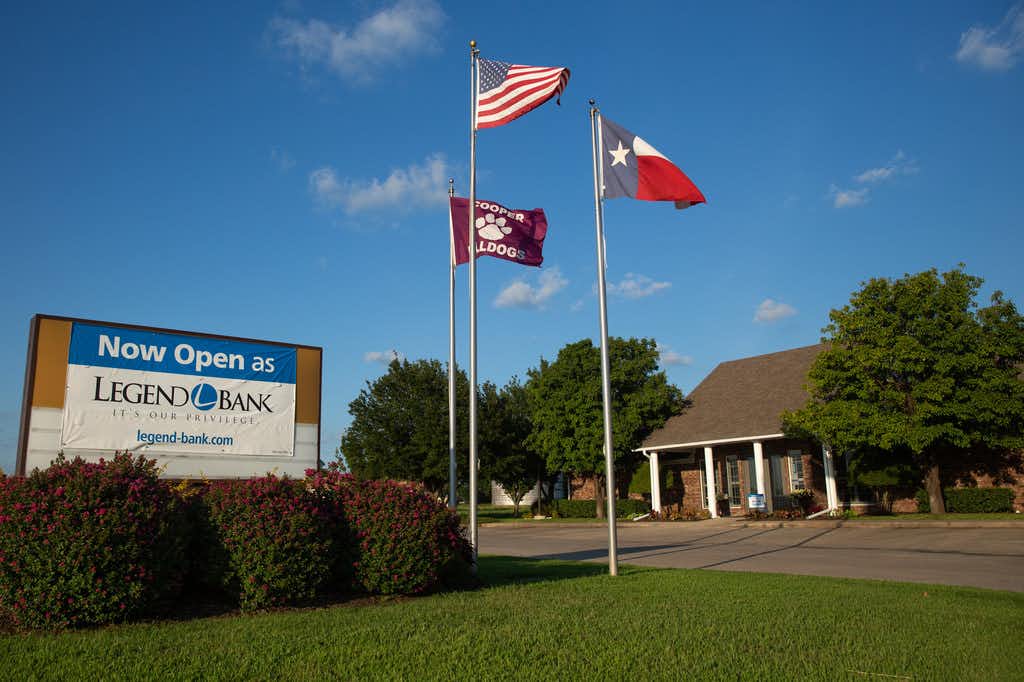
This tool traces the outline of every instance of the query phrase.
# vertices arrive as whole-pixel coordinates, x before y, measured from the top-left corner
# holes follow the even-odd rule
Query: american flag
[[[477,128],[488,128],[503,125],[527,113],[553,97],[560,96],[567,84],[570,73],[567,67],[538,67],[512,64],[478,58],[479,78],[479,92],[477,104]]]

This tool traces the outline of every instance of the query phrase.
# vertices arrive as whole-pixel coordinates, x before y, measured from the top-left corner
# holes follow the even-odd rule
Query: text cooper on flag
[[[477,101],[476,128],[488,128],[503,125],[525,114],[563,92],[568,82],[570,74],[569,69],[564,67],[541,67],[512,64],[478,58],[479,93]]]
[[[540,266],[543,261],[542,251],[547,229],[547,220],[543,209],[509,209],[493,202],[476,200],[476,220],[473,232],[477,241],[476,248],[477,257],[486,255],[526,265]],[[469,234],[468,199],[453,197],[449,201],[456,264],[468,263]]]

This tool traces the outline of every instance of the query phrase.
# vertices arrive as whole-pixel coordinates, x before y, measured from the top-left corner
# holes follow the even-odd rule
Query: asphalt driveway
[[[746,527],[732,520],[687,523],[620,523],[618,527],[619,562],[645,566],[784,573],[960,585],[1024,592],[1024,528],[896,528],[863,524],[834,527]],[[607,530],[605,526],[534,523],[480,527],[480,553],[537,558],[607,562]]]

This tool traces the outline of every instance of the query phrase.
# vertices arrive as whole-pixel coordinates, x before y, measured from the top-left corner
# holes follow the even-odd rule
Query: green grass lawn
[[[1024,678],[1024,595],[978,589],[779,575],[623,567],[620,577],[610,578],[602,565],[484,557],[479,570],[488,585],[480,590],[360,605],[122,626],[52,635],[7,635],[0,638],[3,679],[440,679],[551,679],[892,680],[1008,680]]]
[[[478,523],[506,523],[511,522],[534,523],[591,523],[604,522],[604,519],[588,518],[571,518],[567,517],[542,519],[522,518],[521,514],[529,512],[529,506],[524,504],[520,508],[520,517],[513,516],[513,506],[501,506],[489,504],[478,504]],[[457,509],[463,524],[468,524],[469,516],[469,504],[458,504]],[[630,521],[630,518],[619,518],[620,522]]]
[[[513,507],[509,506],[500,506],[489,504],[478,504],[478,508],[477,513],[478,523],[489,523],[508,522],[522,520],[513,515]],[[469,506],[466,502],[458,505],[458,512],[464,524],[468,523],[469,513]],[[529,505],[521,505],[520,510],[521,513],[529,511]]]

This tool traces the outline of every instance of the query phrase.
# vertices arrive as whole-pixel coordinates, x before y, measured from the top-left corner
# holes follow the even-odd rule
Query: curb
[[[982,521],[869,521],[824,520],[819,521],[794,520],[796,521],[761,521],[743,522],[741,527],[762,528],[780,528],[784,527],[801,528],[837,528],[841,527],[858,528],[888,528],[911,529],[946,528],[971,529],[998,528],[1018,528],[1024,531],[1024,523],[1004,520]]]
[[[965,529],[1014,528],[1024,530],[1024,522],[1000,520],[986,521],[851,521],[831,520],[751,521],[734,521],[718,522],[714,525],[728,525],[738,528],[876,528],[917,529],[942,528]],[[546,520],[480,523],[479,528],[536,528],[540,526],[568,528],[607,528],[607,522],[566,522]],[[626,519],[619,519],[616,525],[620,527],[639,526],[680,526],[709,521],[647,521],[633,522]]]
[[[534,528],[541,526],[568,528],[606,528],[608,523],[602,522],[592,522],[588,521],[576,522],[553,521],[548,519],[539,519],[534,521],[528,520],[521,521],[495,522],[480,523],[477,527],[484,528],[523,528],[527,527]],[[631,522],[619,519],[616,525],[624,525]]]

